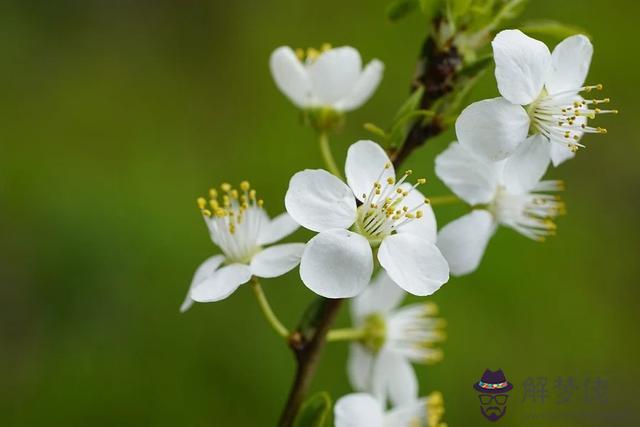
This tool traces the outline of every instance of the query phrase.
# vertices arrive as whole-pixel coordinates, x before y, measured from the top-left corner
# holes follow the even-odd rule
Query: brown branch
[[[317,367],[321,351],[326,343],[326,335],[334,322],[341,305],[342,300],[323,299],[322,306],[314,315],[310,323],[312,327],[310,335],[302,326],[292,333],[288,343],[296,356],[297,366],[294,382],[291,388],[287,402],[279,422],[279,427],[291,427],[309,388]],[[418,62],[418,72],[414,78],[411,90],[415,91],[418,86],[425,86],[425,91],[420,104],[420,109],[430,109],[436,101],[452,91],[457,71],[461,62],[457,49],[453,46],[439,48],[432,37],[428,37],[423,45]],[[445,129],[437,115],[427,123],[419,121],[412,126],[402,147],[397,151],[391,153],[394,165],[398,167],[417,148],[423,145],[429,139],[441,133]],[[438,19],[434,24],[438,26]]]
[[[435,102],[453,90],[456,78],[456,73],[462,62],[459,52],[451,42],[447,43],[439,48],[433,37],[428,37],[423,44],[418,62],[417,72],[412,82],[411,91],[415,91],[418,87],[423,86],[425,90],[419,106],[424,110],[430,110]],[[440,116],[436,115],[426,123],[419,120],[414,123],[400,149],[391,153],[395,168],[400,166],[415,149],[425,144],[427,140],[436,136],[443,132],[446,128],[442,125]],[[439,25],[438,20],[435,21],[434,28]]]
[[[306,327],[301,325],[290,337],[289,344],[295,355],[297,366],[294,381],[290,391],[286,405],[279,422],[280,427],[291,427],[313,379],[318,364],[321,351],[325,344],[327,334],[334,322],[342,302],[341,299],[323,299],[321,308],[312,320],[310,337],[305,332]]]

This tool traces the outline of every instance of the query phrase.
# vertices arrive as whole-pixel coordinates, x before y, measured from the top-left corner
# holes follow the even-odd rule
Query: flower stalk
[[[449,205],[453,204],[464,203],[461,199],[454,195],[444,195],[446,196],[441,196],[429,197],[429,204],[433,206]]]
[[[330,144],[328,136],[326,132],[319,132],[319,144],[322,156],[326,166],[329,171],[334,175],[343,180],[343,177],[333,155]]]
[[[363,329],[344,328],[340,329],[335,329],[330,331],[327,335],[327,342],[346,341],[355,341],[363,339],[366,335],[366,331]]]
[[[288,329],[284,326],[272,309],[258,279],[254,277],[251,281],[251,287],[259,306],[267,321],[278,335],[284,338],[288,337],[290,333]]]

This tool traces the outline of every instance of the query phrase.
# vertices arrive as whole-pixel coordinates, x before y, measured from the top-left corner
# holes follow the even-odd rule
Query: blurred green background
[[[349,116],[348,127],[332,141],[340,163],[349,144],[367,135],[360,125],[368,120],[385,126],[406,94],[426,25],[418,14],[394,26],[384,21],[385,1],[294,0],[278,1],[3,1],[0,23],[1,142],[0,162],[0,426],[90,425],[95,426],[274,426],[294,372],[291,354],[264,322],[247,287],[221,303],[197,305],[184,316],[177,312],[195,268],[215,251],[195,206],[196,197],[218,182],[249,179],[260,191],[272,216],[284,210],[283,198],[290,176],[299,169],[321,167],[313,131],[300,125],[295,108],[276,90],[268,70],[268,56],[277,45],[318,46],[324,42],[357,46],[366,60],[377,57],[386,63],[386,75],[373,100]],[[488,368],[502,368],[516,387],[503,425],[585,426],[599,418],[554,417],[544,422],[526,420],[526,412],[552,413],[564,409],[551,401],[541,405],[523,402],[517,388],[529,376],[548,377],[550,393],[555,376],[572,376],[580,380],[598,376],[609,380],[608,404],[600,406],[578,403],[576,408],[627,415],[605,425],[638,425],[636,385],[639,381],[639,254],[640,169],[638,165],[637,17],[640,6],[633,1],[537,0],[527,9],[526,18],[551,18],[588,28],[596,46],[589,82],[602,83],[621,114],[597,122],[609,128],[608,136],[587,136],[587,150],[550,175],[566,179],[569,216],[560,219],[559,237],[539,245],[505,229],[492,241],[481,269],[470,277],[454,278],[434,296],[449,324],[443,363],[419,370],[422,392],[443,391],[449,426],[484,425],[471,384]],[[293,272],[282,279],[265,281],[265,288],[278,313],[289,326],[313,297]],[[331,344],[313,386],[338,397],[350,391],[345,376],[346,345]],[[451,131],[418,151],[406,165],[433,178],[433,159],[453,138]],[[475,98],[497,95],[492,73],[486,74]],[[440,225],[461,214],[461,207],[437,210]],[[435,178],[427,191],[431,196],[447,193]],[[301,230],[291,240],[301,240],[311,235]],[[349,324],[344,309],[338,324]]]

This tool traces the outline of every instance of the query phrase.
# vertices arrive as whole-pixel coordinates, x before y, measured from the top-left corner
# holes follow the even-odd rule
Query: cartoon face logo
[[[490,421],[494,422],[501,418],[505,415],[507,407],[508,393],[514,386],[507,381],[505,376],[502,370],[493,371],[486,369],[481,380],[473,385],[473,388],[479,393],[480,409],[483,416]]]

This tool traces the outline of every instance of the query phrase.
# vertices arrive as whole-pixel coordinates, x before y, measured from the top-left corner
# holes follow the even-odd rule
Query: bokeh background
[[[349,115],[348,127],[332,141],[340,163],[349,144],[367,135],[360,125],[367,120],[385,126],[405,96],[426,25],[419,13],[395,26],[384,21],[385,1],[294,0],[229,2],[215,1],[4,1],[0,18],[0,239],[0,426],[88,425],[95,426],[274,426],[293,373],[292,355],[264,322],[247,287],[221,303],[197,305],[184,316],[177,312],[196,266],[215,252],[195,205],[195,198],[220,181],[251,180],[259,189],[271,214],[283,212],[283,198],[290,176],[299,169],[321,167],[313,132],[300,125],[297,111],[274,87],[267,66],[270,52],[279,45],[318,46],[324,42],[357,46],[367,60],[375,56],[386,62],[386,74],[378,93],[365,107]],[[596,50],[589,81],[603,84],[621,114],[598,122],[610,129],[606,136],[587,136],[588,148],[550,176],[566,179],[569,215],[559,220],[559,237],[539,245],[505,229],[497,233],[477,274],[453,279],[433,297],[449,323],[444,362],[418,370],[424,393],[439,389],[444,393],[449,426],[484,425],[471,384],[488,368],[502,368],[516,386],[503,425],[638,425],[639,339],[639,182],[637,17],[640,7],[633,1],[535,0],[524,17],[551,18],[585,27],[593,37]],[[282,320],[292,326],[312,296],[293,271],[283,279],[265,281],[265,289]],[[590,403],[578,397],[567,407],[553,402],[553,381],[556,376],[608,380],[608,403]],[[334,343],[326,351],[313,390],[328,390],[335,398],[350,391],[345,376],[346,345]],[[416,153],[406,165],[433,178],[433,159],[454,136],[449,132]],[[547,377],[550,396],[545,403],[524,402],[522,383],[529,377]],[[495,82],[488,72],[474,97],[496,96]],[[442,225],[463,211],[455,207],[436,211]],[[446,189],[434,178],[427,190],[430,195],[446,194]],[[544,422],[529,419],[527,414],[543,414]],[[292,241],[310,237],[300,230]],[[344,309],[338,324],[349,324]],[[575,415],[557,415],[571,407]]]

